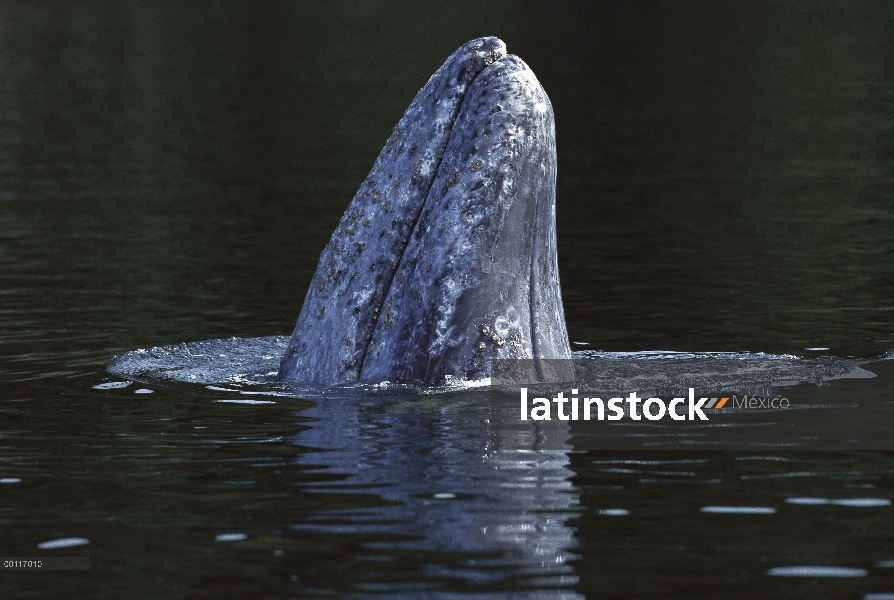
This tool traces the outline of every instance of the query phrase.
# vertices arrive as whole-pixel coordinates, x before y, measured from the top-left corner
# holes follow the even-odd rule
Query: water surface
[[[388,135],[417,90],[456,47],[479,35],[497,35],[532,67],[552,100],[557,120],[559,261],[568,327],[575,350],[763,353],[867,361],[894,349],[893,7],[883,2],[772,2],[426,3],[327,2],[314,7],[298,2],[173,4],[96,2],[1,2],[0,19],[0,529],[4,556],[90,556],[89,572],[3,573],[3,597],[189,598],[200,597],[706,597],[850,598],[894,592],[893,463],[890,453],[865,450],[641,451],[586,450],[570,436],[559,449],[494,448],[482,392],[423,394],[401,389],[280,396],[263,387],[132,381],[105,373],[111,356],[129,350],[218,338],[289,335],[321,250]],[[891,370],[876,368],[879,377],[779,389],[800,402],[835,406],[824,415],[883,430],[894,396]]]

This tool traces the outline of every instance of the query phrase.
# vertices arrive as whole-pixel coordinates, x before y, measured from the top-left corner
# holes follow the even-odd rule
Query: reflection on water
[[[482,411],[480,399],[444,412],[441,403],[419,401],[395,406],[392,399],[358,404],[355,399],[330,399],[303,413],[319,420],[293,439],[295,443],[322,451],[302,454],[300,463],[323,475],[323,482],[304,489],[330,492],[376,494],[384,504],[358,510],[319,510],[313,518],[292,526],[293,530],[328,535],[359,531],[378,538],[358,549],[358,560],[371,562],[369,570],[353,573],[354,578],[383,581],[358,585],[359,590],[401,589],[376,573],[376,564],[395,560],[399,554],[417,551],[432,553],[462,553],[448,563],[429,565],[409,589],[421,590],[425,580],[457,579],[473,586],[496,585],[508,578],[538,587],[569,587],[578,582],[570,563],[576,543],[568,518],[580,511],[577,494],[569,479],[573,476],[565,450],[501,450],[489,448],[490,436],[486,409]],[[326,475],[339,477],[335,482],[326,481]]]

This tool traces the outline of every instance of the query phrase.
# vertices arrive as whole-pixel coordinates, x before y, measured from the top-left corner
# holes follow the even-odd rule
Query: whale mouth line
[[[449,145],[455,132],[455,126],[469,97],[469,92],[477,81],[488,68],[501,62],[511,55],[503,54],[489,63],[485,61],[484,67],[476,73],[473,79],[469,82],[455,111],[450,121],[449,128],[450,133],[443,143],[445,150]],[[441,166],[445,163],[443,154],[436,162],[433,175],[425,181],[424,199],[416,211],[413,217],[408,238],[409,239],[416,233],[420,216],[429,205],[432,191],[435,182],[440,174]],[[387,298],[402,263],[407,250],[407,245],[400,251],[396,260],[396,265],[384,289],[384,297]],[[366,360],[369,347],[380,323],[376,321],[373,326],[371,337],[363,346],[360,356],[357,360],[357,370],[362,373],[364,364]],[[496,56],[496,50],[491,55]]]

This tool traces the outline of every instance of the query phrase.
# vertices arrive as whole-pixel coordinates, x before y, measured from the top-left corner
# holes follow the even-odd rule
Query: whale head
[[[420,90],[391,135],[322,254],[279,372],[280,381],[328,384],[384,380],[438,384],[449,378],[472,380],[489,377],[494,360],[571,359],[559,286],[555,222],[556,157],[554,119],[551,103],[530,68],[518,57],[506,54],[504,43],[495,37],[475,39],[459,48]]]

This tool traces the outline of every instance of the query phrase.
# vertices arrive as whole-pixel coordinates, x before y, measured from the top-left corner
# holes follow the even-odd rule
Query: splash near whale
[[[437,384],[451,378],[471,380],[489,377],[492,360],[569,359],[554,364],[572,365],[560,291],[556,246],[555,209],[556,156],[554,118],[551,103],[530,68],[517,56],[507,55],[503,41],[489,36],[468,42],[454,53],[419,92],[392,133],[323,252],[280,367],[277,379],[284,382],[329,384],[382,380]]]

